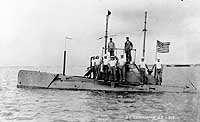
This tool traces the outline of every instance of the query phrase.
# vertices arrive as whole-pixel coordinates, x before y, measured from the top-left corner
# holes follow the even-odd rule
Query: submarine
[[[141,81],[141,74],[139,66],[135,63],[136,55],[136,49],[132,49],[133,55],[133,61],[125,62],[125,80],[126,81],[122,82],[118,80],[113,80],[113,78],[109,76],[109,78],[105,80],[102,74],[105,74],[104,70],[99,72],[98,77],[92,78],[87,76],[92,74],[91,65],[91,58],[90,63],[89,69],[84,76],[70,76],[65,74],[66,50],[64,52],[64,56],[63,73],[52,73],[36,71],[24,70],[20,70],[18,73],[17,88],[41,89],[48,89],[69,90],[92,91],[116,92],[140,93],[166,93],[164,92],[171,93],[196,93],[197,89],[193,82],[197,80],[198,74],[197,72],[199,65],[179,65],[173,64],[167,65],[163,65],[163,69],[162,80],[158,79],[155,74],[157,70],[147,69],[149,71],[145,73],[145,83]],[[105,45],[102,49],[102,53],[101,60],[103,57],[103,50],[105,50],[105,54],[107,53],[108,23],[108,19],[111,13],[109,10],[106,16],[106,22]],[[144,32],[143,49],[143,56],[145,56],[145,41],[146,36],[147,12],[145,12]],[[172,82],[175,81],[180,81],[188,84],[177,85],[173,85],[165,84],[165,82]],[[123,51],[125,50],[121,48],[116,48],[115,50],[116,52],[120,50]],[[152,67],[152,65],[151,65],[147,67]]]

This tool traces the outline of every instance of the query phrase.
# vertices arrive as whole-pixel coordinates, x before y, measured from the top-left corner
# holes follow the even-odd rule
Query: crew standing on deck
[[[158,57],[156,64],[155,63],[156,67],[156,78],[158,82],[158,85],[161,85],[162,81],[162,77],[163,65],[161,63],[159,58]]]
[[[133,45],[131,41],[129,41],[129,37],[126,37],[125,47],[124,47],[126,55],[126,60],[128,63],[132,60],[131,55],[131,50],[133,49]]]
[[[95,60],[95,56],[91,57],[91,62],[92,66],[91,64],[92,67],[91,68],[92,78],[95,79],[96,77],[95,62],[96,64]]]
[[[125,82],[125,65],[126,59],[125,61],[124,55],[121,55],[118,63],[119,73],[119,79],[121,82]]]
[[[104,76],[104,80],[107,81],[108,79],[108,71],[109,67],[108,66],[109,61],[109,57],[106,53],[103,58],[103,68]]]
[[[95,64],[96,78],[98,79],[100,75],[100,63],[101,61],[99,56],[96,56],[95,63]]]
[[[115,56],[111,56],[111,60],[109,60],[108,65],[111,72],[111,75],[113,79],[113,81],[116,81],[116,71],[117,59],[116,61]]]
[[[114,56],[115,44],[112,40],[112,38],[110,38],[110,42],[108,44],[108,52],[110,52],[110,56]]]
[[[146,66],[145,61],[144,62],[144,57],[141,58],[140,69],[140,79],[143,85],[144,84],[146,83],[145,79],[145,75],[146,69],[145,70]]]

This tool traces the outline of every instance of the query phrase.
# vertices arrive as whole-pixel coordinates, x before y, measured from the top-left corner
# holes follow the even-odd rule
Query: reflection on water
[[[19,69],[24,69],[24,67],[2,67],[0,69],[0,121],[5,122],[11,122],[15,121],[24,122],[72,122],[76,121],[79,122],[102,122],[106,121],[111,122],[123,122],[121,121],[130,122],[134,121],[139,122],[199,122],[199,113],[200,107],[199,94],[175,93],[153,94],[144,94],[112,93],[82,91],[49,90],[41,89],[20,89],[16,88],[17,77],[17,73]],[[45,71],[53,72],[59,71],[57,67],[25,67],[26,68],[35,70],[42,69]]]

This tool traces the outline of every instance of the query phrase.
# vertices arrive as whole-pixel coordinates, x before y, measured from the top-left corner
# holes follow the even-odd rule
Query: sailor
[[[117,59],[116,61],[115,56],[111,56],[111,60],[109,60],[108,65],[111,72],[111,76],[113,77],[113,81],[116,81],[116,69]]]
[[[93,57],[91,57],[90,60],[90,67],[87,67],[86,73],[85,73],[84,77],[91,78],[92,76],[92,63]]]
[[[92,58],[91,56],[91,61],[92,63],[91,68],[92,78],[95,79],[96,77],[96,75],[95,64],[96,66],[95,62],[96,64],[95,60],[95,56],[93,56]]]
[[[124,55],[121,55],[118,63],[119,75],[119,79],[121,82],[125,82],[125,65],[126,59],[125,61]]]
[[[158,57],[156,64],[155,63],[156,67],[156,72],[157,76],[156,74],[157,77],[156,78],[157,80],[159,85],[161,85],[162,81],[162,77],[163,65],[161,63],[159,58]]]
[[[89,78],[91,78],[91,67],[87,67],[86,74],[85,72],[84,77]]]
[[[145,74],[146,68],[145,70],[146,66],[145,61],[144,62],[144,57],[142,57],[141,60],[140,67],[139,65],[140,69],[140,80],[144,85],[145,83]]]
[[[110,38],[110,42],[108,44],[108,52],[110,52],[110,56],[114,56],[115,43],[112,41],[112,38]]]
[[[132,60],[131,55],[131,50],[133,49],[133,45],[131,41],[129,41],[129,37],[126,37],[126,40],[124,48],[125,50],[126,56],[126,60],[128,63]]]
[[[108,78],[108,72],[109,66],[108,68],[109,57],[106,53],[103,58],[103,68],[104,76],[104,80],[106,80],[107,82]]]
[[[100,74],[100,63],[101,61],[99,56],[96,56],[95,61],[95,68],[96,74],[96,78],[99,78]]]

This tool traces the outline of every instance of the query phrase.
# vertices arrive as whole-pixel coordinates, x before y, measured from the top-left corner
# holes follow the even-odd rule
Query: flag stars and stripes
[[[157,52],[160,53],[169,53],[169,48],[170,42],[162,42],[157,40]]]

